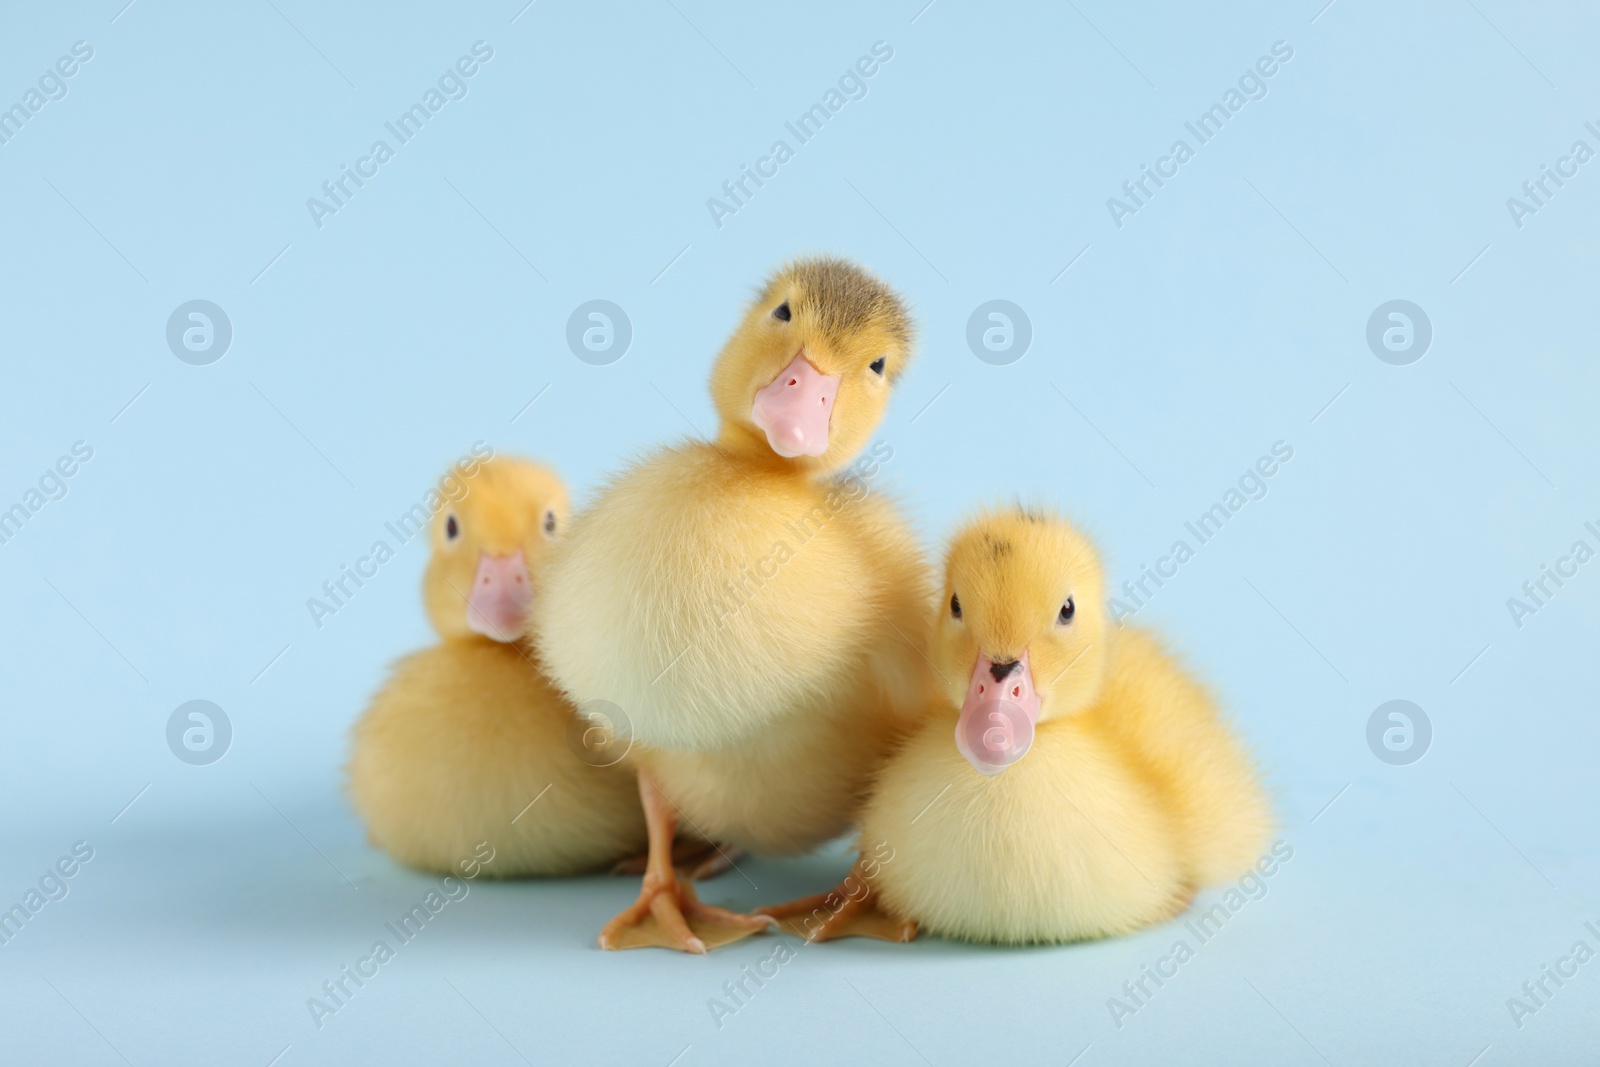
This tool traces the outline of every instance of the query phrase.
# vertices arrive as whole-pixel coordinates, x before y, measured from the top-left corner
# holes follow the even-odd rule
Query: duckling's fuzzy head
[[[824,257],[795,260],[770,278],[721,353],[712,374],[712,393],[722,424],[721,442],[737,454],[778,458],[810,471],[825,472],[841,468],[864,446],[882,419],[893,385],[905,369],[912,353],[913,327],[904,301],[882,281],[848,260]]]
[[[539,569],[553,541],[564,531],[569,514],[568,496],[561,480],[552,471],[519,458],[496,457],[448,472],[440,482],[439,493],[444,505],[434,516],[431,529],[432,552],[424,578],[424,599],[430,620],[441,637],[456,638],[477,634],[506,643],[520,638]]]
[[[990,771],[963,746],[963,753],[986,773],[993,773],[1025,753],[1033,724],[1080,711],[1095,699],[1102,687],[1108,655],[1108,631],[1101,564],[1092,544],[1066,521],[1039,510],[1017,507],[986,513],[963,527],[952,540],[947,558],[943,596],[934,630],[933,657],[949,697],[963,712],[956,736],[977,747],[982,737],[1010,742],[1014,732],[1021,751],[1000,751]]]

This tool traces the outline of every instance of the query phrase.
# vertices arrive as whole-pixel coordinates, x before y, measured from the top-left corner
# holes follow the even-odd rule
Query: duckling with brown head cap
[[[863,269],[839,259],[810,259],[784,267],[765,285],[715,362],[711,390],[721,424],[717,437],[658,450],[615,477],[573,522],[569,538],[553,553],[531,626],[551,678],[577,703],[605,700],[620,708],[630,722],[650,836],[651,860],[638,901],[601,932],[603,948],[659,945],[693,952],[762,928],[768,921],[701,905],[672,872],[666,850],[680,821],[702,837],[768,853],[803,852],[849,828],[871,777],[922,702],[926,684],[922,635],[930,585],[923,558],[908,528],[868,480],[893,450],[880,442],[859,462],[911,355],[911,321],[900,297]]]

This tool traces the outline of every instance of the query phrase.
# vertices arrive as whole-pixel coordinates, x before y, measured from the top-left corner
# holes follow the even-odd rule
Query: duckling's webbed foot
[[[605,925],[598,939],[600,948],[614,950],[649,947],[661,947],[698,954],[744,938],[773,926],[774,920],[764,916],[744,915],[700,902],[691,884],[680,877],[673,864],[672,845],[675,823],[675,808],[641,769],[638,779],[649,832],[650,854],[638,900]]]
[[[773,917],[781,930],[809,941],[824,941],[854,936],[873,938],[893,942],[909,942],[917,936],[917,923],[892,915],[882,907],[878,894],[857,868],[853,870],[835,889],[771,907],[759,909],[757,915]]]
[[[744,915],[719,907],[699,902],[693,886],[673,873],[669,884],[652,883],[647,877],[638,900],[606,925],[599,938],[601,948],[616,950],[636,948],[659,947],[700,954],[758,933],[774,925],[774,921],[764,916]]]

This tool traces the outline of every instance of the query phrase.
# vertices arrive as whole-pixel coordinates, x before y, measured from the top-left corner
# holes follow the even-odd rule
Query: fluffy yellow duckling
[[[594,869],[641,851],[646,830],[631,770],[609,765],[617,756],[593,753],[580,741],[585,729],[561,695],[543,677],[520,634],[545,556],[568,522],[567,492],[553,473],[520,459],[496,458],[445,476],[439,492],[448,502],[434,517],[424,591],[427,613],[442,642],[400,660],[355,727],[347,789],[374,842],[402,863],[433,871],[453,871],[485,840],[494,848],[494,860],[481,869],[493,876],[559,875]]]
[[[1121,934],[1169,917],[1184,909],[1197,887],[1233,879],[1248,869],[1266,847],[1271,818],[1251,761],[1222,721],[1215,703],[1147,633],[1108,622],[1101,568],[1093,547],[1075,529],[1055,518],[1016,508],[982,517],[959,532],[950,548],[930,657],[943,682],[944,701],[884,770],[860,821],[863,856],[874,859],[836,892],[768,912],[789,919],[808,916],[800,931],[820,939],[854,933],[901,941],[922,930],[957,939],[1004,943],[1059,942]]]
[[[877,766],[923,705],[927,690],[923,635],[931,588],[922,555],[904,522],[869,484],[893,449],[878,442],[859,460],[911,355],[911,323],[902,301],[884,283],[845,260],[812,259],[795,262],[771,277],[718,357],[710,383],[721,426],[717,438],[658,450],[612,479],[553,553],[532,627],[550,676],[575,703],[609,700],[630,720],[649,834],[649,862],[638,901],[609,924],[598,939],[606,949],[655,945],[697,952],[762,928],[768,921],[702,905],[671,869],[667,851],[679,822],[706,838],[770,854],[803,852],[848,830]]]

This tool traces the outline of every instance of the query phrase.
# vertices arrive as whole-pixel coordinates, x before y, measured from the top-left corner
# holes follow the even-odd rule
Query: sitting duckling
[[[495,850],[482,871],[494,876],[562,875],[596,869],[642,851],[646,830],[631,771],[602,750],[580,760],[586,726],[542,675],[532,652],[519,638],[543,559],[569,518],[566,492],[556,475],[521,459],[492,458],[471,471],[446,476],[440,493],[452,501],[434,517],[424,590],[427,613],[442,642],[400,660],[355,727],[347,788],[372,840],[402,864],[450,873],[485,840]]]
[[[684,824],[702,837],[765,853],[802,853],[850,829],[876,768],[926,704],[927,684],[922,635],[931,586],[923,557],[906,524],[866,482],[893,451],[881,443],[851,468],[846,465],[866,446],[911,355],[911,320],[900,298],[876,277],[841,259],[795,261],[770,279],[717,359],[711,386],[721,425],[717,438],[658,450],[612,479],[552,554],[532,630],[551,678],[577,705],[604,699],[629,718],[649,834],[649,860],[639,898],[600,933],[602,948],[661,946],[697,953],[765,928],[769,921],[702,904],[672,870],[668,852],[676,825]]]
[[[982,517],[959,532],[951,544],[931,655],[944,687],[946,701],[884,769],[861,819],[860,843],[876,859],[832,894],[766,910],[776,918],[807,917],[797,931],[818,940],[853,934],[906,941],[920,929],[962,940],[1005,943],[1060,942],[1122,934],[1171,917],[1186,907],[1198,886],[1230,880],[1248,869],[1266,846],[1270,815],[1252,764],[1201,687],[1144,631],[1108,624],[1099,560],[1090,542],[1063,521],[1017,508]]]

